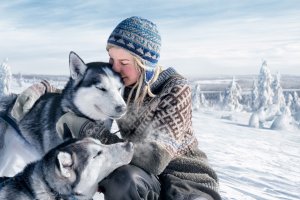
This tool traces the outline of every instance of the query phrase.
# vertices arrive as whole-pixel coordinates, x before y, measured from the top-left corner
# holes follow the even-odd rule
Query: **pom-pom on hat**
[[[145,82],[148,83],[154,76],[154,71],[157,65],[160,56],[161,38],[156,25],[152,22],[146,19],[139,17],[134,16],[124,20],[118,24],[109,37],[107,43],[107,45],[117,46],[123,48],[127,50],[131,53],[144,60],[146,67],[145,78]]]

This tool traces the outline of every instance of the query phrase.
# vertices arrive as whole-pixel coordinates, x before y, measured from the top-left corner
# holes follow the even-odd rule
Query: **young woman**
[[[216,173],[209,165],[205,154],[198,149],[198,143],[192,128],[191,91],[186,79],[171,68],[163,70],[158,64],[160,54],[161,38],[156,25],[150,21],[139,17],[130,17],[118,24],[109,37],[107,44],[107,49],[113,70],[119,73],[126,87],[124,94],[128,107],[127,113],[121,118],[117,122],[123,140],[134,142],[135,152],[131,164],[120,168],[115,171],[99,184],[99,190],[103,192],[106,200],[119,199],[152,199],[175,200],[214,199],[221,199],[218,190],[218,181]],[[98,137],[103,131],[103,127],[97,123],[76,116],[70,113],[65,113],[57,123],[57,129],[62,131],[65,123],[74,134],[79,136],[92,135]],[[24,113],[22,107],[30,108],[37,99],[36,96],[41,96],[45,90],[35,90],[42,85],[35,85],[20,95],[12,112],[14,116],[22,117]],[[111,135],[106,133],[108,139],[100,139],[104,143],[109,143]],[[35,94],[33,99],[31,93]]]

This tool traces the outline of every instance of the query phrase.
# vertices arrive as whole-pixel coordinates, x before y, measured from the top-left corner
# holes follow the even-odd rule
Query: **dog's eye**
[[[96,158],[96,157],[101,155],[102,153],[102,151],[98,151],[97,154],[92,158]]]
[[[98,89],[104,92],[108,91],[104,88],[102,87],[101,87],[95,87]]]

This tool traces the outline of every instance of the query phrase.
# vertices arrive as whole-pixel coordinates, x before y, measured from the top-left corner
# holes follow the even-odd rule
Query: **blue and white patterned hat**
[[[152,79],[154,75],[154,71],[157,65],[160,56],[161,38],[156,25],[150,21],[139,17],[134,16],[124,20],[118,24],[111,34],[108,39],[107,44],[123,48],[145,61],[146,66],[145,81],[147,83]]]

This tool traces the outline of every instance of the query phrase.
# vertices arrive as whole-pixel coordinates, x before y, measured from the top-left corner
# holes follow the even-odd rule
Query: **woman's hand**
[[[118,136],[111,133],[110,132],[106,126],[104,121],[92,121],[86,118],[77,116],[73,113],[69,112],[67,112],[59,118],[58,122],[56,124],[56,130],[60,135],[63,139],[64,138],[66,129],[70,131],[71,133],[71,137],[74,138],[92,137],[96,139],[100,140],[101,143],[106,144],[110,144],[119,142],[123,142],[123,140],[118,137]]]
[[[17,98],[15,103],[11,111],[11,114],[17,122],[21,121],[26,114],[28,113],[35,103],[41,96],[47,92],[59,92],[59,90],[50,85],[49,81],[43,80],[42,82],[34,84],[21,93]]]
[[[73,113],[69,112],[67,112],[59,118],[58,122],[56,124],[56,130],[59,134],[61,137],[62,135],[63,137],[66,126],[70,131],[72,135],[73,138],[78,138],[83,137],[83,135],[82,131],[86,124],[90,122],[91,121],[87,119],[82,117],[79,117]]]

